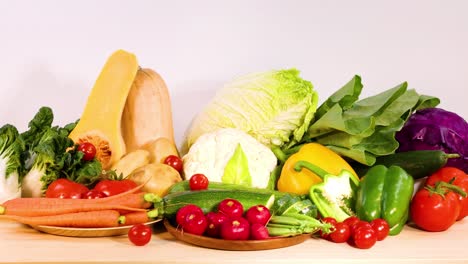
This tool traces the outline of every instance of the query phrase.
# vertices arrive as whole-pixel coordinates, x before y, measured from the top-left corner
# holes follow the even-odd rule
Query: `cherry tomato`
[[[65,178],[61,178],[52,182],[48,187],[45,194],[46,198],[62,198],[81,199],[83,194],[89,191],[89,190],[85,185],[74,182]]]
[[[126,179],[122,180],[102,180],[98,182],[94,188],[94,190],[99,191],[103,193],[107,196],[112,196],[123,192],[128,191],[138,186],[137,185],[134,181],[133,181],[129,179]]]
[[[82,142],[78,147],[78,151],[80,151],[84,153],[84,155],[82,159],[86,161],[90,161],[93,160],[96,154],[96,149],[94,145],[92,143],[88,142]]]
[[[383,219],[379,218],[371,221],[370,224],[376,233],[378,242],[379,241],[383,240],[388,236],[389,232],[389,224]]]
[[[240,202],[234,199],[228,198],[227,198],[223,200],[218,204],[218,212],[225,214],[227,217],[231,218],[242,217],[244,211],[243,206]]]
[[[329,235],[330,240],[336,243],[343,243],[347,241],[350,237],[351,232],[350,228],[347,224],[343,222],[338,222],[340,223],[336,223],[334,227],[334,231],[331,233]]]
[[[356,216],[351,216],[349,217],[343,221],[345,223],[350,227],[351,231],[351,237],[353,234],[354,225],[360,222],[361,220]]]
[[[185,225],[186,217],[189,214],[194,213],[203,214],[203,213],[202,209],[198,206],[194,204],[189,204],[182,207],[177,211],[176,216],[176,223],[181,226],[183,227]]]
[[[207,177],[203,174],[195,174],[191,176],[189,180],[189,185],[191,190],[204,190],[208,188],[209,181]]]
[[[370,223],[365,221],[359,220],[359,221],[355,223],[355,224],[350,227],[351,235],[352,236],[357,229],[362,228],[372,228],[372,227]]]
[[[322,217],[322,222],[331,224],[333,227],[332,231],[334,230],[334,226],[337,224],[337,220],[332,217],[324,217],[323,219]],[[319,231],[320,236],[325,239],[328,239],[330,234],[326,234],[321,231]]]
[[[128,233],[128,237],[131,242],[135,245],[138,246],[142,246],[148,244],[151,239],[152,233],[151,227],[147,225],[141,224],[136,224],[131,227]]]
[[[428,185],[435,186],[436,182],[441,181],[447,182],[457,186],[463,190],[464,192],[468,192],[468,175],[463,171],[457,168],[453,167],[443,167],[427,178],[426,183]],[[468,215],[468,196],[466,197],[459,195],[459,199],[462,205],[461,211],[458,217],[457,216],[457,221],[462,219]]]
[[[97,199],[106,197],[106,196],[103,192],[93,189],[83,193],[83,194],[81,198],[84,199]]]
[[[410,213],[412,221],[420,228],[427,231],[437,232],[446,230],[455,223],[456,220],[460,213],[461,208],[461,204],[458,197],[459,195],[451,191],[447,191],[441,194],[434,193],[430,190],[424,188],[415,193],[410,205]]]
[[[373,228],[363,227],[356,229],[352,238],[353,238],[354,245],[358,248],[363,249],[367,249],[372,247],[377,241],[377,237],[376,233]]]
[[[168,155],[164,160],[164,164],[166,164],[172,167],[179,172],[181,172],[183,168],[183,161],[178,156],[174,155]]]

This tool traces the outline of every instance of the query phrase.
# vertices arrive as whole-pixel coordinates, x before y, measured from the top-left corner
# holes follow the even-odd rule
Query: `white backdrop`
[[[158,71],[166,81],[171,91],[176,138],[180,144],[184,132],[193,116],[210,98],[215,90],[234,77],[251,72],[294,67],[300,70],[302,77],[312,82],[320,97],[320,102],[346,82],[355,74],[361,75],[364,85],[363,95],[371,95],[406,81],[420,93],[436,96],[442,100],[441,107],[468,118],[467,98],[468,64],[468,1],[371,1],[222,1],[216,0],[178,1],[50,1],[14,1],[0,0],[0,124],[11,123],[23,131],[40,106],[47,105],[54,109],[56,124],[65,124],[79,118],[90,90],[106,59],[114,51],[121,48],[136,54],[141,65]]]

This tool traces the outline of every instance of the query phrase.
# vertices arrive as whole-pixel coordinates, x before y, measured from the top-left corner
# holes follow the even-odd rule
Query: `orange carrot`
[[[119,220],[119,224],[122,225],[133,225],[143,223],[150,221],[150,219],[147,212],[129,212],[131,213],[124,214],[120,216]]]
[[[58,200],[64,201],[58,197],[56,201],[55,198],[42,198],[45,199],[54,199],[53,203],[46,204],[44,203],[34,204],[33,202],[29,203],[16,204],[15,206],[8,205],[0,206],[0,214],[9,215],[25,216],[29,217],[42,216],[47,216],[65,214],[81,212],[91,211],[114,210],[125,212],[134,211],[146,211],[142,208],[136,208],[123,205],[108,203],[80,203],[81,200],[77,199],[75,204],[70,204],[66,203],[62,204]]]
[[[114,227],[118,226],[118,220],[120,215],[118,211],[112,210],[103,210],[99,211],[94,211],[63,214],[48,216],[44,216],[28,217],[12,215],[0,215],[0,220],[12,220],[21,223],[33,226],[45,225],[46,226],[71,227],[91,228]]]

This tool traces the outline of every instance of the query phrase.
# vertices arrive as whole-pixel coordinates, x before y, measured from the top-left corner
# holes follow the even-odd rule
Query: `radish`
[[[236,218],[232,218],[225,222],[221,225],[221,238],[228,240],[245,240],[249,239],[250,235],[250,225],[248,221],[244,218],[242,217],[234,217]]]
[[[207,217],[208,224],[207,228],[205,232],[206,235],[212,237],[219,237],[220,235],[220,231],[222,223],[226,222],[229,218],[225,215],[221,213],[210,212],[206,214],[206,219]]]
[[[254,224],[257,223],[262,225],[265,226],[268,222],[271,216],[270,210],[265,206],[263,205],[256,205],[248,209],[245,216],[247,220],[248,220],[250,224]]]
[[[238,201],[234,199],[228,198],[221,201],[218,206],[218,212],[224,213],[227,217],[231,218],[242,217],[244,209],[242,204]]]
[[[183,226],[185,225],[186,217],[188,214],[193,213],[203,214],[203,213],[202,209],[198,206],[194,204],[189,204],[182,207],[177,211],[176,216],[176,223],[181,226]]]
[[[208,225],[208,223],[205,215],[196,212],[192,212],[192,213],[187,214],[185,218],[184,224],[182,227],[183,230],[188,233],[198,235],[202,235],[205,231]]]
[[[268,228],[264,225],[257,223],[255,223],[251,225],[250,232],[250,238],[254,240],[259,240],[268,239],[270,238],[268,230]]]

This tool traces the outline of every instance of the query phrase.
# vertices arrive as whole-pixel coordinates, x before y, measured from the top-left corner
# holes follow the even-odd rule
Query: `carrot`
[[[119,219],[119,224],[122,225],[133,225],[143,223],[150,221],[150,219],[147,212],[131,212],[120,216]]]
[[[118,211],[114,210],[102,210],[98,211],[94,211],[63,214],[48,216],[44,216],[28,217],[13,215],[0,215],[0,220],[12,220],[24,224],[34,226],[44,225],[47,226],[70,227],[92,228],[113,227],[118,226],[118,220],[120,215]]]
[[[134,211],[146,211],[142,208],[136,208],[117,204],[86,203],[79,203],[80,199],[76,199],[77,203],[73,204],[67,204],[69,203],[62,204],[56,201],[52,201],[55,203],[44,204],[46,203],[33,204],[35,203],[28,203],[18,204],[14,206],[0,206],[0,214],[9,215],[23,216],[27,217],[46,216],[74,213],[92,211],[113,210],[125,212]],[[45,199],[56,199],[52,198],[42,198]],[[64,199],[56,198],[59,200],[63,200]]]

